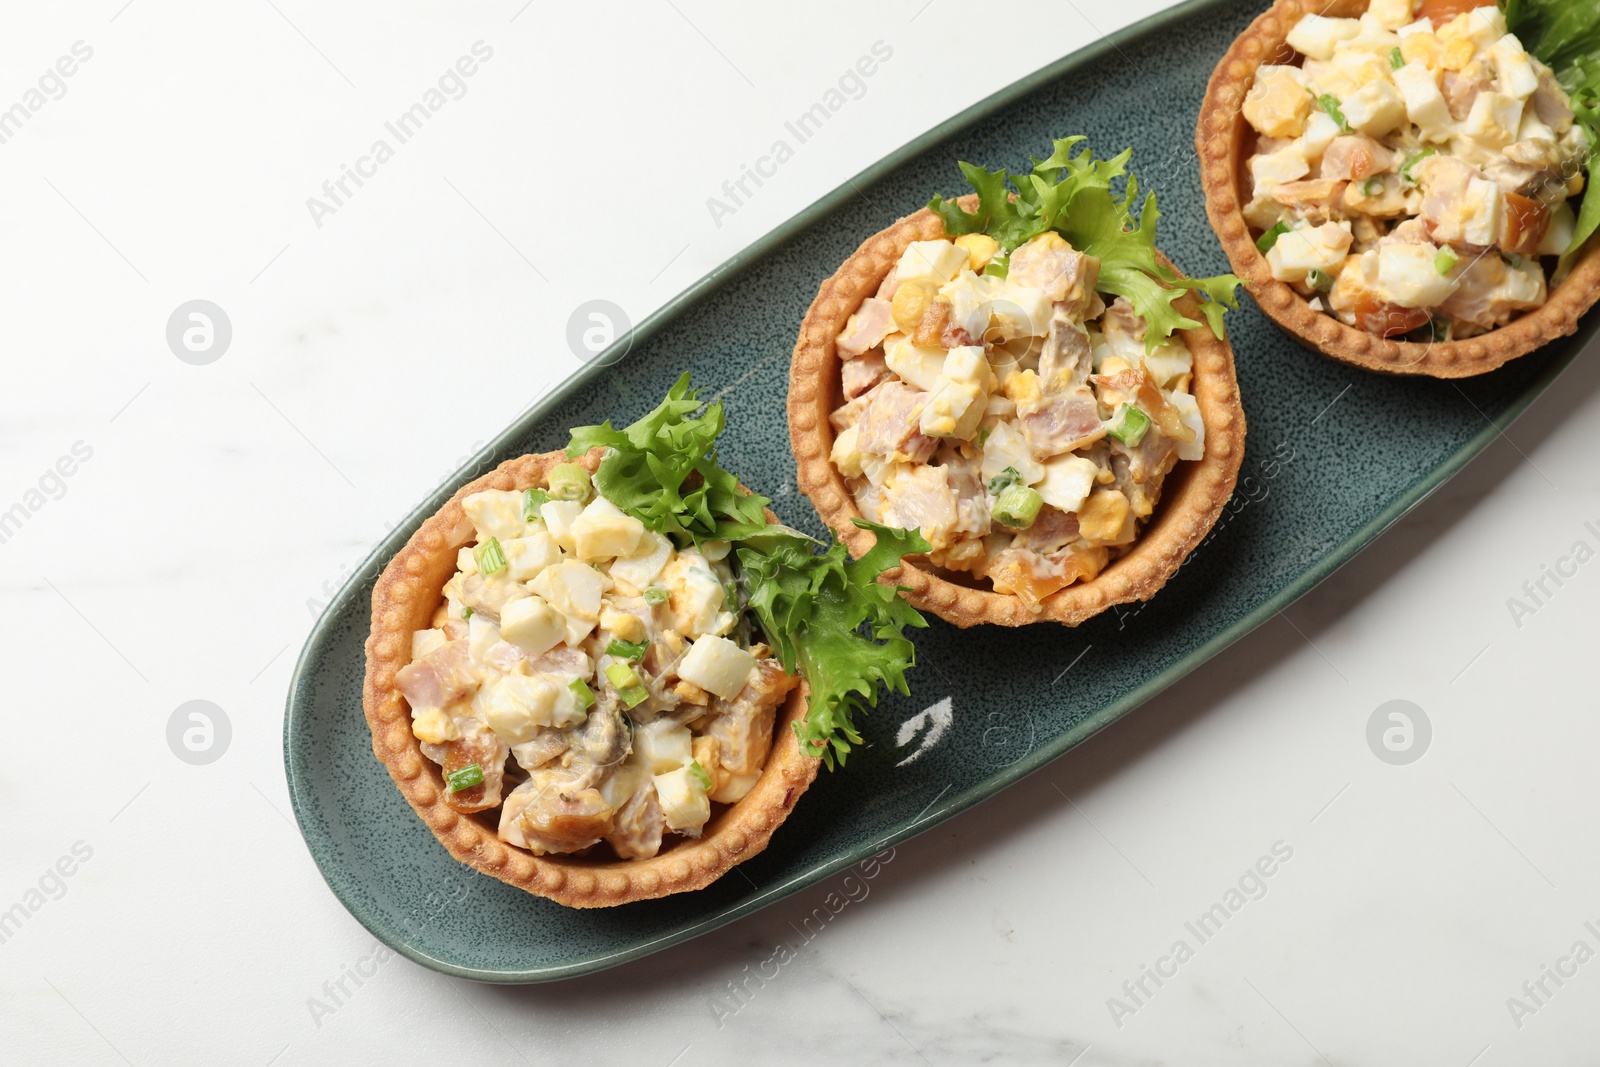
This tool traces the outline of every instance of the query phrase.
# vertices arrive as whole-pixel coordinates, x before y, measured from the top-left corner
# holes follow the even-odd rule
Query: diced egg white
[[[1339,42],[1353,38],[1360,32],[1360,22],[1355,18],[1331,18],[1314,14],[1309,14],[1302,17],[1290,31],[1286,42],[1297,51],[1311,58],[1324,61],[1331,59]]]
[[[546,568],[560,562],[562,553],[554,538],[547,532],[542,530],[523,537],[507,539],[501,542],[503,552],[507,560],[509,577],[515,581],[530,581]]]
[[[597,495],[572,522],[570,530],[575,552],[579,559],[588,562],[597,562],[629,555],[637,549],[645,528],[640,520],[624,513],[606,498]]]
[[[617,582],[626,582],[640,592],[656,581],[672,552],[672,544],[665,536],[647,530],[641,536],[633,554],[615,560],[610,567],[610,576]]]
[[[1399,89],[1386,78],[1378,77],[1366,81],[1342,102],[1342,112],[1350,126],[1371,137],[1378,138],[1390,133],[1406,119],[1407,113],[1404,99]]]
[[[480,541],[493,537],[504,539],[523,536],[526,524],[522,517],[523,493],[515,491],[486,490],[467,496],[461,504],[477,533]]]
[[[558,501],[552,500],[541,505],[540,513],[547,530],[561,548],[569,553],[575,550],[571,534],[571,525],[583,511],[583,505],[574,501]]]
[[[885,361],[889,369],[903,380],[919,389],[930,392],[937,388],[947,351],[939,346],[916,346],[908,336],[899,335],[885,343]]]
[[[501,614],[500,637],[519,648],[530,657],[538,657],[567,638],[568,622],[566,617],[550,605],[543,596],[531,595],[506,605]]]
[[[692,735],[689,729],[668,719],[657,719],[636,727],[633,733],[632,761],[652,776],[669,772],[686,766],[692,759]]]
[[[954,277],[968,262],[969,257],[966,250],[958,247],[948,240],[937,240],[912,242],[901,256],[896,268],[898,281],[902,283],[915,280],[929,280],[941,286]]]
[[[1436,249],[1430,245],[1396,244],[1376,248],[1378,269],[1376,289],[1386,301],[1405,307],[1434,307],[1446,300],[1452,290],[1452,283],[1448,276],[1440,274],[1435,265]]]
[[[468,631],[469,653],[474,660],[483,661],[489,648],[502,639],[500,627],[481,613],[475,613],[468,621]],[[517,602],[513,601],[507,607]]]
[[[1025,336],[1042,336],[1047,332],[1053,309],[1052,303],[1045,292],[1039,288],[1013,285],[1008,282],[996,297],[992,306],[992,322],[1001,337],[1007,339]]]
[[[1483,145],[1499,148],[1511,143],[1516,137],[1521,121],[1524,104],[1522,100],[1495,91],[1481,91],[1473,101],[1472,108],[1462,126],[1462,130],[1467,136]]]
[[[671,595],[668,605],[672,628],[687,637],[693,638],[716,631],[726,597],[723,587],[707,561],[696,551],[686,550],[673,559],[664,570],[663,579]]]
[[[679,676],[724,699],[732,699],[745,687],[755,663],[755,656],[734,642],[711,634],[706,634],[697,638],[678,666]]]
[[[657,775],[653,778],[667,828],[677,831],[699,829],[710,818],[709,798],[704,788],[687,766],[677,770]]]
[[[1309,174],[1310,166],[1302,145],[1297,141],[1273,152],[1258,154],[1251,159],[1250,168],[1257,187],[1269,187],[1299,180]]]
[[[1067,454],[1050,459],[1043,464],[1044,473],[1042,479],[1033,486],[1046,503],[1063,511],[1074,512],[1080,508],[1093,487],[1100,469],[1094,462],[1074,454]]]
[[[441,629],[425,629],[416,631],[412,634],[412,661],[420,660],[443,646],[449,640]]]
[[[552,714],[557,698],[557,689],[542,679],[529,675],[507,674],[486,688],[489,697],[482,704],[486,724],[508,744],[521,744],[533,739],[539,728],[555,725]]]
[[[1168,395],[1168,400],[1178,412],[1181,422],[1194,432],[1194,440],[1186,442],[1181,441],[1177,443],[1177,453],[1180,460],[1189,461],[1197,461],[1203,458],[1204,450],[1205,427],[1196,398],[1188,393],[1176,392]]]
[[[1331,272],[1341,264],[1352,241],[1352,237],[1348,222],[1340,223],[1329,222],[1317,227],[1304,227],[1281,234],[1265,255],[1274,278],[1285,281],[1301,281],[1312,270]]]
[[[1393,72],[1393,78],[1402,95],[1407,115],[1418,127],[1422,140],[1441,142],[1451,137],[1452,116],[1433,72],[1421,62],[1410,62]]]
[[[991,430],[983,446],[980,472],[985,485],[1001,474],[1008,467],[1014,468],[1026,484],[1032,485],[1044,477],[1044,465],[1034,458],[1025,438],[1008,422],[999,422]]]

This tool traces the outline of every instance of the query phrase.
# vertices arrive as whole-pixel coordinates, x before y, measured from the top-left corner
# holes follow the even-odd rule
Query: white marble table
[[[416,499],[574,366],[564,334],[572,308],[603,297],[639,317],[863,166],[998,87],[1162,5],[1007,4],[1004,56],[986,52],[952,0],[809,4],[805,18],[706,0],[568,5],[481,0],[448,5],[96,0],[9,10],[0,40],[0,108],[24,104],[0,146],[6,358],[0,509],[14,516],[1,544],[10,748],[0,786],[11,819],[1,860],[0,1009],[8,1062],[81,1064],[406,1062],[791,1063],[1565,1064],[1593,1061],[1600,964],[1570,958],[1576,942],[1600,950],[1594,673],[1600,564],[1587,562],[1520,618],[1507,605],[1580,542],[1600,548],[1600,364],[1582,362],[1500,442],[1320,589],[1130,718],[1009,792],[904,846],[857,900],[733,1011],[728,986],[759,970],[835,886],[827,882],[695,943],[583,981],[523,989],[477,987],[386,957],[324,886],[289,818],[280,747],[284,686],[318,601]],[[893,53],[816,135],[735,206],[722,191],[877,41]],[[1365,739],[1373,710],[1395,698],[1421,706],[1433,727],[1427,756],[1405,767],[1379,761]],[[198,298],[224,308],[233,336],[219,359],[198,366],[176,358],[165,337],[173,309]],[[190,766],[168,748],[168,719],[193,699],[223,708],[232,734],[220,760]],[[402,139],[386,130],[445,77],[439,109]]]

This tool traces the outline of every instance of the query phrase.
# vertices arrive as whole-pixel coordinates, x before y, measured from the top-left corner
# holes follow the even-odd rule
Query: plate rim
[[[1082,65],[1095,62],[1129,42],[1204,11],[1232,5],[1238,0],[1185,0],[1075,50],[1000,89],[900,146],[803,208],[699,278],[615,340],[611,346],[530,405],[378,541],[315,620],[296,659],[286,692],[283,743],[286,782],[299,833],[325,883],[342,905],[367,931],[401,955],[438,973],[489,984],[541,984],[600,972],[692,939],[751,914],[927,830],[1022,781],[1142,705],[1286,608],[1379,538],[1385,530],[1459,472],[1532,405],[1585,347],[1600,320],[1588,318],[1564,341],[1568,349],[1548,363],[1496,420],[1483,416],[1486,425],[1416,483],[1299,576],[1218,633],[1070,728],[959,794],[941,791],[918,818],[872,843],[843,850],[821,864],[763,889],[731,907],[673,928],[648,941],[577,961],[541,967],[493,968],[466,966],[422,952],[401,930],[382,922],[365,905],[353,900],[323,858],[338,847],[310,815],[309,776],[294,748],[298,727],[310,712],[297,706],[336,619],[428,514],[509,444],[612,365],[608,353],[644,343],[690,307],[718,291],[752,263],[761,260],[803,230],[861,195],[856,186],[874,181],[929,148]]]

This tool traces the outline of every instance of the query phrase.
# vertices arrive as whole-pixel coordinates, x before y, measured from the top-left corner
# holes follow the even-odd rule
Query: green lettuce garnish
[[[941,217],[951,237],[982,231],[998,242],[1006,253],[1052,229],[1078,250],[1100,259],[1098,290],[1127,298],[1146,325],[1146,351],[1152,351],[1178,330],[1202,326],[1173,307],[1186,288],[1199,294],[1201,311],[1215,336],[1224,337],[1223,309],[1237,308],[1240,279],[1230,273],[1207,278],[1182,278],[1156,259],[1155,234],[1158,217],[1155,193],[1147,193],[1136,221],[1132,214],[1138,191],[1137,178],[1126,170],[1131,148],[1109,160],[1097,161],[1088,147],[1074,156],[1071,150],[1086,138],[1074,136],[1055,140],[1053,153],[1045,160],[1034,159],[1031,173],[1012,177],[1004,169],[992,171],[963,162],[958,166],[980,198],[977,212],[965,212],[956,201],[935,196],[927,206]],[[1122,196],[1113,193],[1113,182],[1126,178]]]
[[[1569,95],[1576,123],[1586,132],[1589,146],[1585,169],[1592,178],[1600,161],[1600,0],[1507,0],[1504,9],[1508,30],[1516,35],[1525,48],[1551,69],[1557,81]],[[1573,237],[1558,264],[1555,278],[1563,277],[1586,241],[1600,226],[1600,197],[1588,192],[1579,207]]]
[[[931,547],[918,533],[857,521],[857,526],[874,531],[877,543],[861,559],[851,561],[839,541],[819,552],[820,541],[766,519],[768,498],[741,488],[736,477],[719,466],[714,446],[726,423],[720,401],[704,405],[685,372],[656,409],[620,431],[608,423],[574,429],[566,453],[574,458],[597,446],[608,450],[594,477],[595,487],[613,504],[682,547],[708,540],[730,541],[738,564],[741,596],[788,673],[799,672],[809,687],[807,715],[794,726],[804,751],[822,758],[830,769],[843,763],[852,746],[861,742],[854,715],[876,705],[881,687],[908,694],[906,672],[915,662],[915,648],[902,631],[928,624],[899,594],[900,588],[878,583],[879,575],[899,565],[902,556],[928,552]]]

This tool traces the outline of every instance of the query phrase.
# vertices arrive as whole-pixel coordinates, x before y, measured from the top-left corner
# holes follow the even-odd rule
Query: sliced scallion
[[[1434,260],[1436,271],[1441,275],[1448,275],[1459,259],[1458,255],[1450,247],[1446,246],[1438,251]]]
[[[490,536],[489,540],[477,546],[474,550],[474,557],[477,562],[480,574],[486,579],[491,577],[507,567],[507,560],[497,537]]]
[[[1403,67],[1406,62],[1399,47],[1395,47],[1391,49],[1389,57],[1390,64],[1392,69],[1397,70]]]
[[[573,697],[575,705],[579,711],[585,711],[595,703],[596,699],[592,690],[582,678],[573,678],[567,685]]]
[[[1318,269],[1311,269],[1307,275],[1307,283],[1313,289],[1319,292],[1327,292],[1331,290],[1334,284],[1334,277]]]
[[[631,662],[636,662],[642,659],[649,647],[649,641],[633,642],[625,641],[619,638],[613,638],[606,647],[605,654]]]
[[[572,463],[565,463],[554,466],[548,474],[549,493],[555,500],[582,502],[588,497],[591,487],[590,474],[580,465]]]
[[[1283,234],[1290,232],[1289,226],[1281,220],[1259,236],[1256,242],[1258,250],[1264,254],[1272,248]]]
[[[522,517],[525,522],[532,521],[539,521],[541,517],[540,508],[551,499],[550,495],[542,489],[530,488],[525,490],[523,494]]]
[[[1120,408],[1118,421],[1106,431],[1111,436],[1131,447],[1135,447],[1141,442],[1148,430],[1151,420],[1141,409],[1131,404],[1125,403]]]
[[[1413,176],[1412,170],[1415,165],[1430,156],[1436,154],[1436,148],[1428,147],[1409,157],[1402,165],[1399,172],[1403,179],[1409,183],[1416,184],[1417,179]]]
[[[667,602],[671,598],[668,590],[663,587],[657,586],[648,587],[644,592],[644,598],[647,604],[654,605],[659,605]]]
[[[1009,465],[989,481],[987,488],[989,493],[998,496],[1007,488],[1022,482],[1022,477],[1015,467]]]
[[[615,662],[605,667],[605,674],[615,688],[619,690],[640,684],[640,679],[632,667],[627,662]]]
[[[1350,127],[1342,112],[1339,100],[1330,94],[1323,94],[1317,98],[1317,105],[1336,122],[1341,131],[1349,133]]]
[[[689,773],[700,783],[701,789],[710,792],[712,780],[710,775],[697,760],[692,760],[688,766]]]
[[[445,775],[446,781],[452,794],[480,785],[484,782],[484,773],[480,764],[475,762]]]
[[[1037,491],[1024,485],[1016,484],[1008,487],[1001,492],[993,513],[993,518],[1010,529],[1027,529],[1034,524],[1043,505],[1043,498]]]

